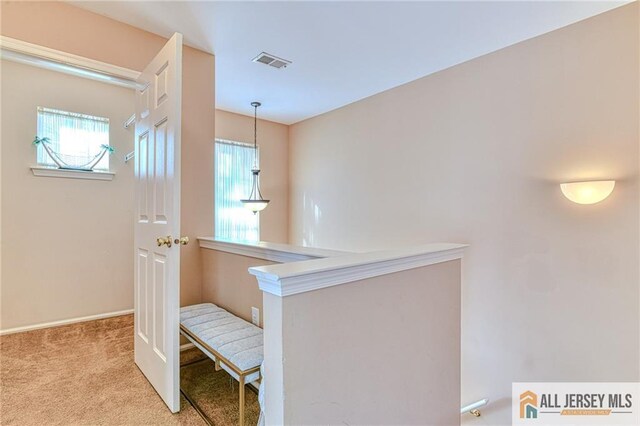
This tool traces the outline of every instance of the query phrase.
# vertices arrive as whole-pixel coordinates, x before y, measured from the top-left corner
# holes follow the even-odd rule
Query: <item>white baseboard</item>
[[[133,308],[127,310],[119,311],[100,314],[57,321],[32,325],[0,330],[0,336],[5,335],[41,329],[55,327],[77,323],[108,318],[130,314],[134,312]]]

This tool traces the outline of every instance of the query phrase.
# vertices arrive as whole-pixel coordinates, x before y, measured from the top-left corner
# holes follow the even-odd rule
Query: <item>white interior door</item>
[[[134,340],[135,362],[173,413],[180,411],[179,382],[179,310],[180,244],[175,244],[173,240],[180,237],[180,146],[181,124],[182,50],[182,35],[176,32],[141,74],[139,83],[146,84],[145,89],[136,91],[135,160],[136,211],[135,230],[135,312],[134,316],[135,336]],[[169,243],[159,246],[158,238],[168,239]]]

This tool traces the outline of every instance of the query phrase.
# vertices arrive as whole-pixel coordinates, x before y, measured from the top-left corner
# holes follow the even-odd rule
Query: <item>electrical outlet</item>
[[[257,326],[259,327],[260,325],[260,311],[258,308],[254,307],[251,308],[251,313],[252,323]]]

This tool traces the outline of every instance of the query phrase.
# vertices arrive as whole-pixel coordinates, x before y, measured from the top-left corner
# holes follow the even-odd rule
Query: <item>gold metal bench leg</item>
[[[239,425],[244,426],[245,422],[244,423],[245,411],[245,377],[241,375],[239,377]]]
[[[245,384],[246,376],[259,372],[261,366],[257,366],[246,370],[241,370],[236,366],[204,342],[190,331],[182,323],[180,326],[180,332],[192,342],[202,346],[201,350],[209,357],[213,359],[215,363],[215,368],[217,372],[220,369],[221,363],[227,366],[235,373],[239,376],[239,420],[240,426],[244,426],[245,414]]]

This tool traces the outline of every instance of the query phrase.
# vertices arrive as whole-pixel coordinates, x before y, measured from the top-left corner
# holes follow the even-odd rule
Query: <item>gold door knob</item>
[[[157,243],[158,247],[165,245],[169,248],[172,246],[172,240],[171,236],[166,236],[168,237],[158,237],[157,239]]]
[[[186,245],[189,243],[189,237],[185,236],[178,239],[176,238],[174,241],[175,244]]]

